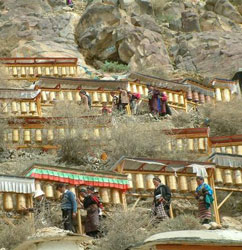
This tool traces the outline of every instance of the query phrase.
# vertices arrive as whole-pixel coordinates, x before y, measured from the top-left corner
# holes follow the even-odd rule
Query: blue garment
[[[213,195],[213,191],[209,185],[205,183],[204,183],[200,185],[196,188],[196,191],[197,193],[202,192],[204,196],[204,200],[206,209],[209,209],[214,200]],[[204,193],[208,192],[207,193],[207,194]]]
[[[157,103],[158,108],[158,112],[161,113],[161,103],[160,98],[158,98]]]
[[[197,193],[202,189],[204,188],[208,193],[209,195],[213,195],[213,191],[209,185],[205,183],[204,183],[200,185],[196,188],[196,191]]]
[[[61,209],[64,210],[73,210],[73,213],[76,213],[77,211],[77,204],[76,199],[74,193],[68,190],[63,194],[63,196],[61,204]]]

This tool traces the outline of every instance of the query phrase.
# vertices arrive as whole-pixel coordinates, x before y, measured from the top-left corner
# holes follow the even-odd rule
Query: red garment
[[[103,107],[102,110],[102,114],[112,113],[112,110],[111,109],[107,107]]]
[[[97,203],[98,207],[102,209],[104,208],[102,203],[100,202],[99,198],[95,195],[91,195],[92,200]]]
[[[163,93],[161,97],[161,112],[162,114],[166,114],[166,103],[168,98],[167,97],[164,93]]]

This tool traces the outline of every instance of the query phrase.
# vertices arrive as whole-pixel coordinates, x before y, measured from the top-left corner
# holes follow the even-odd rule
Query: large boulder
[[[200,32],[201,30],[199,20],[199,18],[197,14],[191,10],[187,10],[187,11],[182,12],[182,30],[185,32]]]
[[[143,20],[139,17],[134,16],[130,17],[126,13],[112,5],[95,4],[87,8],[80,21],[77,27],[76,34],[78,44],[82,53],[88,61],[98,60],[105,61],[105,60],[120,61],[130,65],[132,71],[142,68],[145,64],[148,67],[164,67],[168,74],[173,70],[165,44],[164,44],[159,26],[155,24],[154,20],[150,17],[143,16]]]

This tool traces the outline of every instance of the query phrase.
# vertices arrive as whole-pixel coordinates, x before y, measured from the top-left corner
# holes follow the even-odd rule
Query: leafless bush
[[[156,14],[161,13],[165,6],[168,1],[166,0],[153,0],[151,1],[153,12]]]

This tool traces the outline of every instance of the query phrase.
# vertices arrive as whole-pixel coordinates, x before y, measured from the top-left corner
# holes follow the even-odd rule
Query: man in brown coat
[[[118,89],[119,93],[119,109],[120,111],[124,111],[126,107],[129,103],[129,97],[127,91],[119,87]]]

